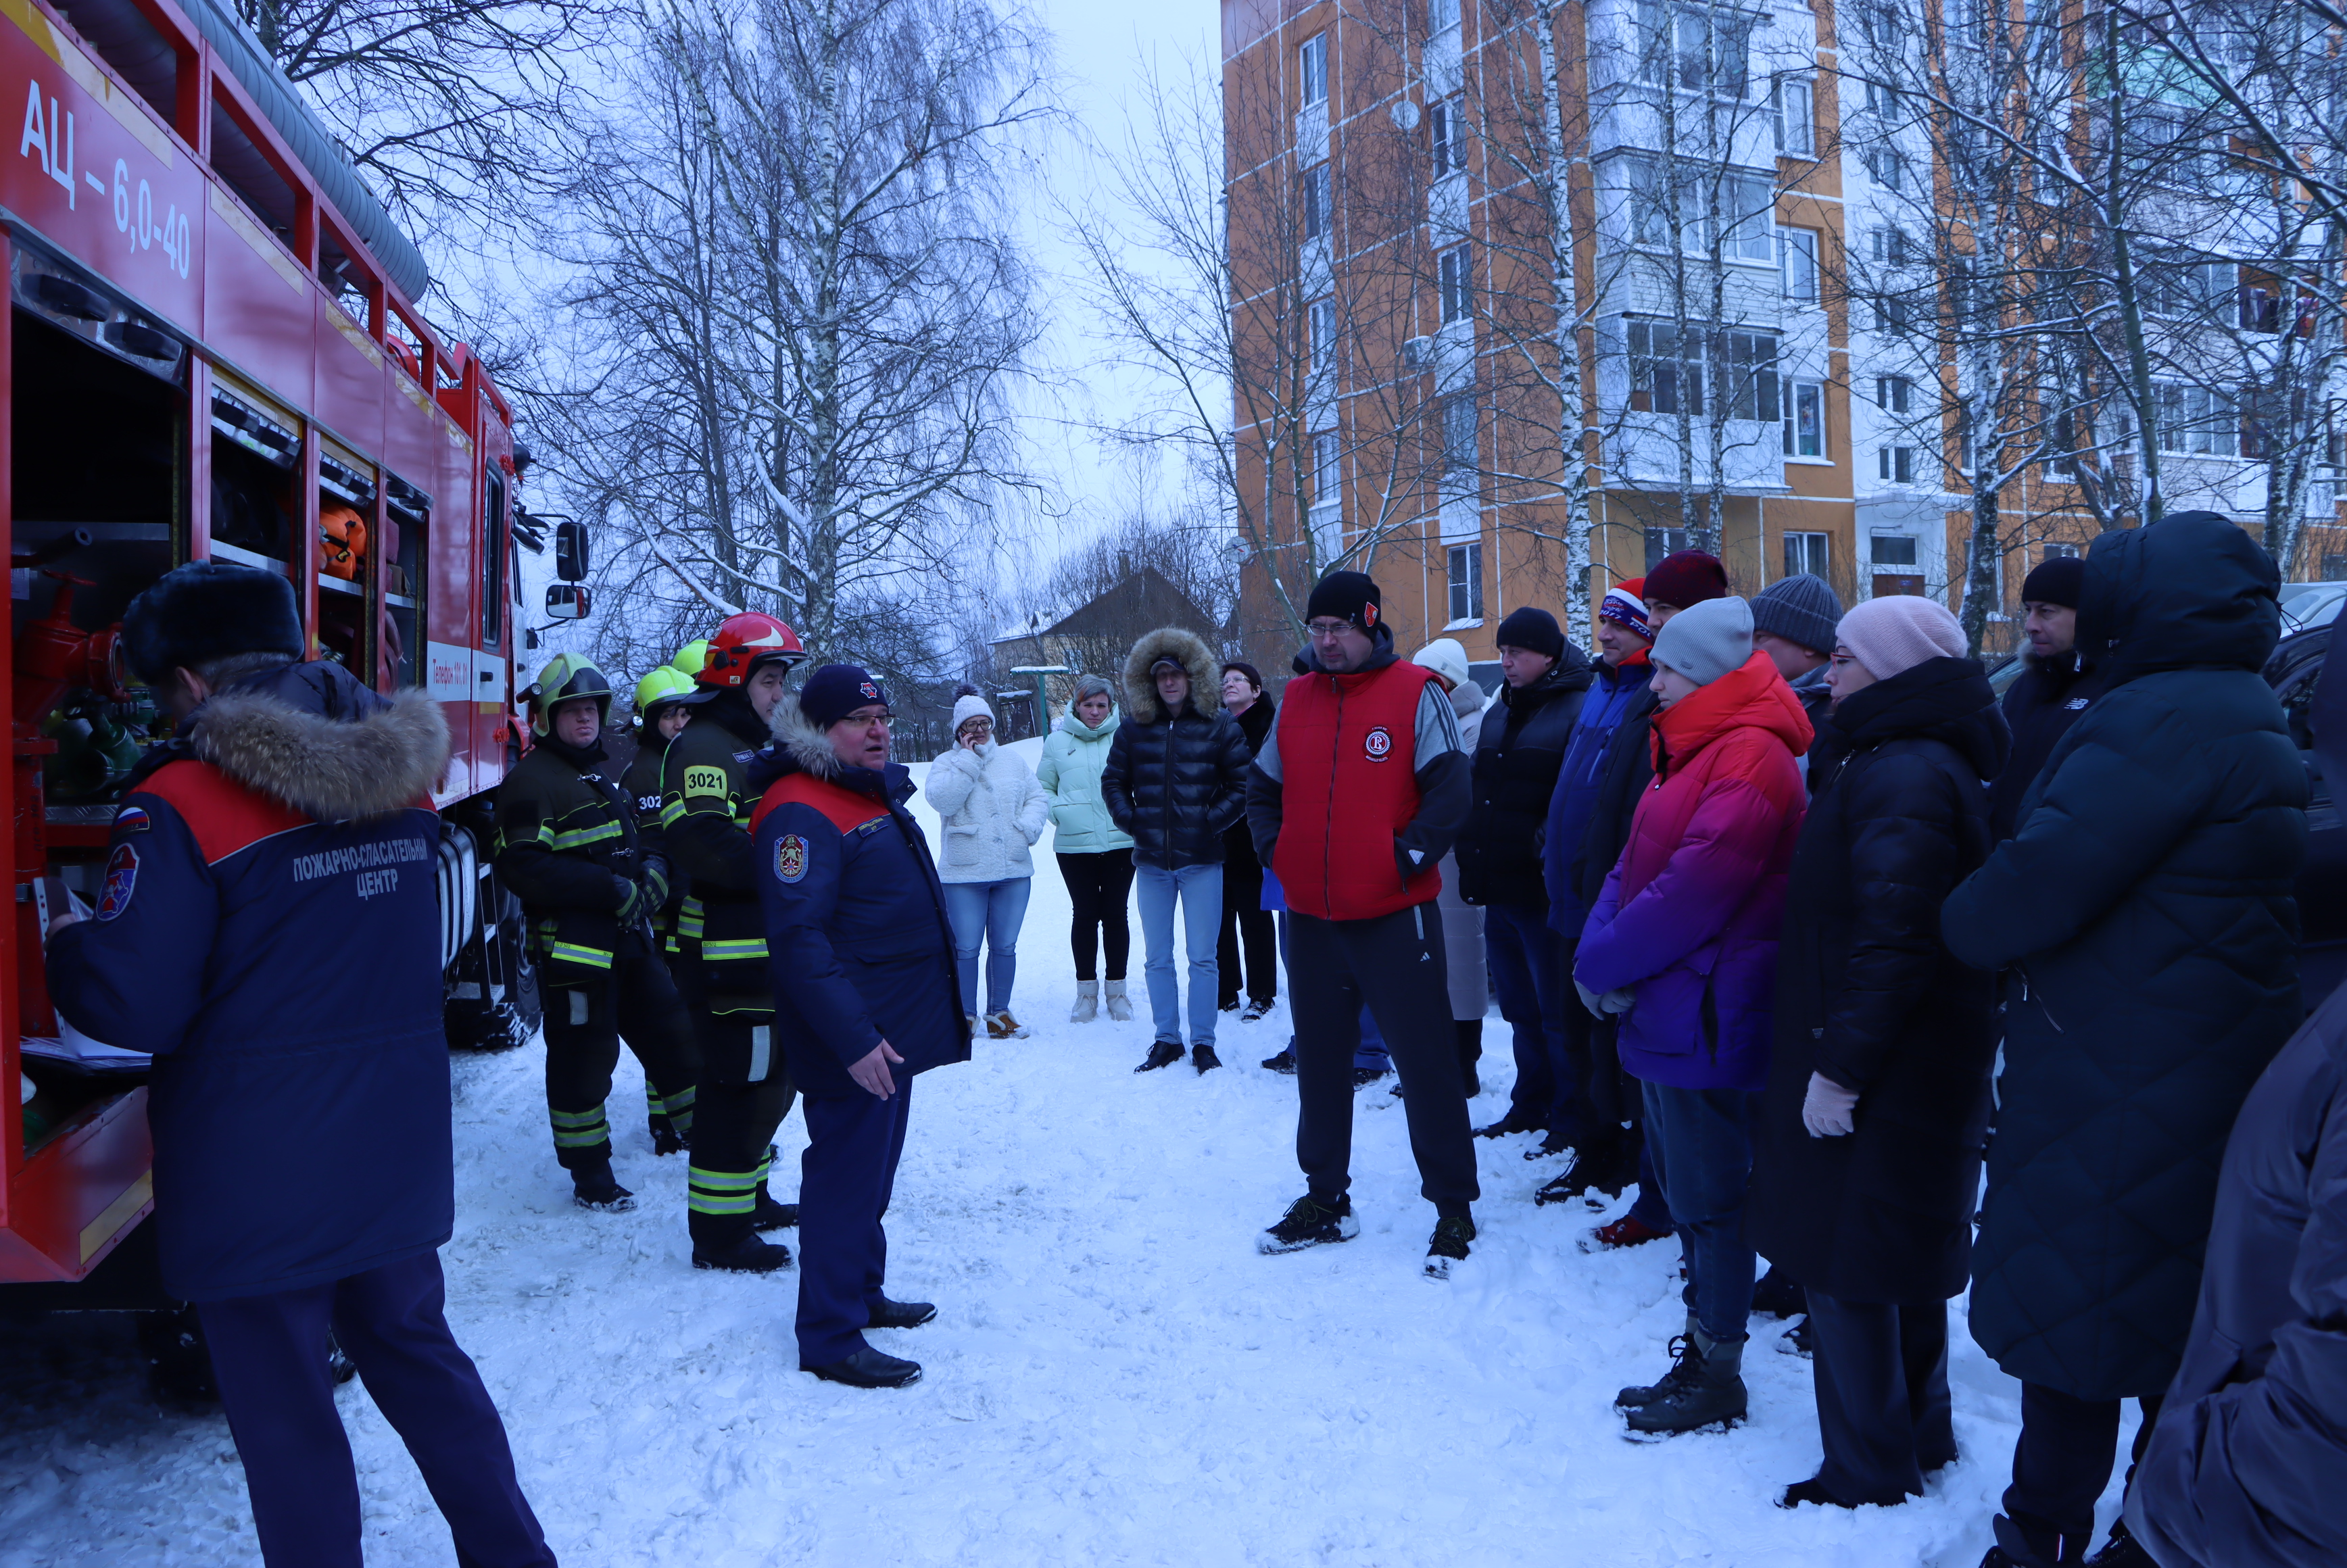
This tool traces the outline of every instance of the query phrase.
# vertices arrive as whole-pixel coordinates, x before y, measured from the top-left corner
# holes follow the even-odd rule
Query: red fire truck
[[[13,759],[5,779],[14,822],[15,917],[0,925],[0,1077],[11,1111],[0,1116],[0,1304],[142,1305],[147,1284],[129,1277],[152,1197],[141,1060],[80,1039],[53,1010],[44,982],[42,929],[52,899],[91,893],[123,775],[149,735],[154,710],[125,680],[116,631],[128,599],[177,564],[210,557],[287,574],[317,657],[339,660],[384,690],[421,685],[441,699],[456,747],[444,790],[440,883],[449,1025],[455,1044],[518,1043],[535,1026],[535,989],[514,904],[487,875],[488,797],[517,755],[515,658],[524,638],[514,544],[544,542],[514,495],[528,456],[513,439],[511,409],[465,345],[443,343],[415,308],[428,281],[422,260],[253,41],[214,0],[0,0],[0,113],[22,108],[16,153],[0,148],[0,262],[13,307],[0,313],[0,524],[11,550]],[[584,614],[585,589],[565,582],[548,591],[549,614]],[[583,576],[585,538],[565,525],[561,576]],[[323,931],[306,962],[364,962]]]

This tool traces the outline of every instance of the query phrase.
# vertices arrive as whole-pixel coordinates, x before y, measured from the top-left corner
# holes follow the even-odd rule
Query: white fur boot
[[[1110,980],[1105,983],[1105,999],[1109,1016],[1114,1021],[1132,1021],[1134,1013],[1126,994],[1126,983],[1122,980]]]
[[[1078,981],[1078,998],[1071,1015],[1071,1021],[1076,1023],[1092,1022],[1097,1016],[1099,990],[1098,981]]]

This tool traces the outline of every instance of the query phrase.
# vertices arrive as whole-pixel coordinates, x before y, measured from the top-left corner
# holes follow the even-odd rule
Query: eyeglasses
[[[1351,622],[1341,620],[1317,620],[1307,624],[1307,634],[1314,640],[1333,640],[1351,629]]]

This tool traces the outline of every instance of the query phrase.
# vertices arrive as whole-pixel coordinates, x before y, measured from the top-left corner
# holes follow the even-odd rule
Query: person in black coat
[[[2279,640],[2278,572],[2270,557],[2237,527],[2213,513],[2185,513],[2099,537],[2087,555],[2077,633],[2106,684],[2070,728],[2022,801],[2019,829],[1943,906],[1942,928],[1952,952],[1981,968],[2008,970],[2003,1065],[1976,1252],[1969,1327],[1984,1349],[2024,1385],[2022,1434],[1998,1531],[2002,1562],[2029,1564],[2083,1555],[2114,1458],[2122,1399],[2157,1405],[2185,1349],[2227,1132],[2256,1077],[2301,1020],[2294,883],[2306,850],[2308,782],[2278,700],[2259,672]]]
[[[1154,1071],[1182,1060],[1182,991],[1174,973],[1174,919],[1179,905],[1188,958],[1188,998],[1193,1062],[1201,1073],[1221,1065],[1214,1046],[1225,832],[1239,821],[1245,809],[1246,770],[1254,757],[1242,729],[1221,706],[1219,662],[1201,638],[1176,627],[1150,632],[1136,641],[1123,667],[1125,713],[1102,777],[1102,796],[1118,827],[1134,839],[1135,890],[1143,930],[1146,979],[1156,1037],[1138,1071]]]
[[[2098,672],[2076,642],[2077,607],[2086,569],[2083,557],[2063,557],[2045,560],[2028,573],[2023,587],[2025,637],[2024,671],[2006,690],[2002,709],[2014,739],[2011,763],[1991,787],[1991,826],[1997,843],[2012,837],[2018,829],[2021,801],[2065,733],[2104,686]]]
[[[1243,988],[1246,1002],[1242,1021],[1254,1021],[1270,1010],[1277,999],[1276,930],[1274,914],[1262,907],[1263,869],[1242,816],[1224,832],[1223,913],[1217,948],[1218,1010],[1239,1009]],[[1265,692],[1260,672],[1251,664],[1234,661],[1223,666],[1222,691],[1225,712],[1233,716],[1247,743],[1250,758],[1262,745],[1274,723],[1276,705]]]
[[[1815,1478],[1788,1489],[1784,1503],[1894,1504],[1922,1491],[1922,1476],[1956,1457],[1947,1381],[1947,1298],[1964,1290],[1996,1033],[1992,977],[1954,958],[1940,937],[1938,910],[1951,890],[1988,856],[1987,788],[2010,747],[1986,677],[1952,614],[1933,600],[1903,597],[1863,602],[1842,620],[1830,673],[1836,701],[1809,775],[1815,789],[1788,881],[1777,981],[1773,1052],[1747,1212],[1755,1249],[1806,1284],[1824,1461]]]
[[[2137,1542],[2164,1568],[2288,1568],[2347,1562],[2347,990],[2334,992],[2270,1065],[2243,1106],[2228,1142],[2198,1309],[2180,1369],[2168,1393],[2127,1499],[2126,1519]]]
[[[1545,1153],[1576,1144],[1575,1093],[1585,1071],[1590,1019],[1569,983],[1571,943],[1550,929],[1541,855],[1549,806],[1593,675],[1585,654],[1566,641],[1556,620],[1545,610],[1525,606],[1508,616],[1496,634],[1504,682],[1493,710],[1484,715],[1472,764],[1472,810],[1456,849],[1463,901],[1483,908],[1485,949],[1501,1015],[1512,1026],[1516,1072],[1507,1122],[1546,1131]]]

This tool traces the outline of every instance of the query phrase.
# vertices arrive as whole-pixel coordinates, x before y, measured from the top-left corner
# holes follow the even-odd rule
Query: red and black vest
[[[1317,671],[1291,680],[1281,699],[1276,738],[1282,778],[1283,820],[1272,863],[1292,911],[1331,919],[1370,919],[1432,900],[1441,888],[1439,869],[1431,863],[1405,880],[1398,864],[1394,839],[1415,818],[1421,800],[1414,779],[1416,718],[1430,670],[1399,661],[1372,671],[1333,675]]]

